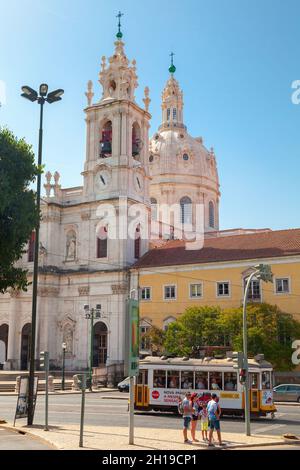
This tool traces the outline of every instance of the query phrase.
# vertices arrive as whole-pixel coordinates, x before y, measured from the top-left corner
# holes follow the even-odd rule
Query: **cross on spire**
[[[119,19],[118,24],[118,34],[117,32],[116,36],[120,41],[123,35],[121,31],[121,17],[125,15],[119,11],[118,15],[115,16]]]
[[[176,67],[174,66],[173,59],[175,54],[172,52],[170,53],[171,61],[171,66],[169,67],[169,71],[172,75],[176,70]]]

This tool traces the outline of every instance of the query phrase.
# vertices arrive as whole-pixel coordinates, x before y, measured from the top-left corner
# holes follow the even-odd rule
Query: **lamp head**
[[[39,92],[41,97],[45,97],[47,95],[48,91],[48,85],[44,83],[40,85]]]
[[[22,88],[21,88],[23,92],[21,95],[23,97],[33,102],[37,100],[38,96],[38,94],[35,90],[28,86],[22,86]]]
[[[47,97],[47,102],[51,104],[52,103],[58,101],[62,99],[61,97],[64,93],[64,90],[62,89],[58,89],[49,93]]]

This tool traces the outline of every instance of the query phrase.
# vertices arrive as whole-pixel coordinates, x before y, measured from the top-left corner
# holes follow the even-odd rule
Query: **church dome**
[[[219,226],[218,208],[219,204],[219,180],[216,159],[213,148],[209,150],[205,147],[201,137],[194,138],[188,133],[183,121],[183,94],[172,72],[162,93],[162,123],[150,141],[149,158],[149,170],[152,178],[150,186],[150,196],[155,204],[166,203],[170,204],[179,203],[183,200],[189,200],[193,208],[197,204],[204,204],[204,226],[206,231],[218,230]]]

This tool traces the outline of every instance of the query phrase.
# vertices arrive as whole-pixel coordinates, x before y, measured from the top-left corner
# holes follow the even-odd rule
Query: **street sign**
[[[139,305],[138,300],[132,299],[128,299],[129,332],[129,347],[128,356],[129,354],[128,363],[128,375],[132,377],[133,376],[137,376],[139,372]]]
[[[15,420],[22,418],[28,418],[28,409],[29,387],[29,376],[20,376],[20,382],[18,396],[16,409],[14,421],[14,427],[15,425]],[[34,376],[34,381],[33,404],[33,415],[34,413],[37,395],[38,385],[38,376]]]

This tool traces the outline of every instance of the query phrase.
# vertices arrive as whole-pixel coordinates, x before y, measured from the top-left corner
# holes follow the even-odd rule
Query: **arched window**
[[[140,258],[141,242],[140,230],[140,226],[139,224],[136,228],[135,232],[134,249],[134,256],[136,259]]]
[[[132,127],[132,156],[135,157],[138,155],[139,155],[141,147],[141,132],[140,127],[137,122],[135,122]]]
[[[0,363],[4,363],[7,359],[8,338],[8,334],[9,328],[8,324],[2,324],[0,327]]]
[[[175,108],[173,108],[173,121],[177,120],[177,109]]]
[[[21,370],[27,370],[30,357],[30,350],[31,330],[31,325],[32,324],[28,323],[23,326],[21,333],[21,347],[20,356]]]
[[[102,366],[102,367],[106,364],[107,358],[108,335],[107,326],[103,322],[99,321],[99,322],[95,323],[94,328],[93,352],[93,366],[96,367]]]
[[[192,222],[192,202],[190,198],[186,196],[182,198],[181,198],[180,202],[181,216],[181,223],[186,224],[191,224]]]
[[[112,123],[111,121],[107,121],[103,127],[102,130],[100,142],[100,158],[105,158],[111,156],[112,150]]]
[[[209,227],[214,228],[215,226],[215,219],[214,204],[211,200],[209,203]]]
[[[107,256],[108,249],[107,238],[107,227],[103,227],[105,226],[101,227],[97,237],[97,258],[106,258]]]
[[[157,200],[155,198],[151,198],[150,200],[151,206],[151,219],[153,220],[157,220],[158,216],[157,209]]]
[[[170,119],[170,108],[168,108],[167,111],[167,121],[171,120]]]
[[[34,260],[34,256],[35,238],[35,234],[34,230],[31,234],[31,236],[28,243],[28,262],[33,262]]]

